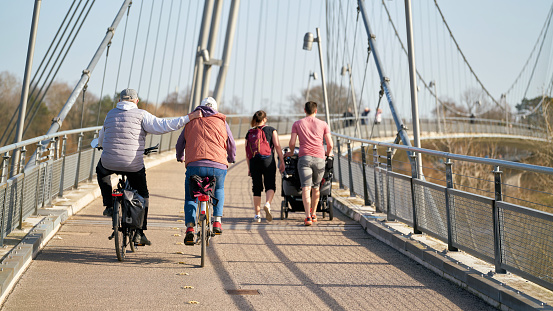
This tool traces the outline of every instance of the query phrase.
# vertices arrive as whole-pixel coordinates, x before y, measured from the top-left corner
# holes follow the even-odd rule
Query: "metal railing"
[[[553,173],[553,168],[492,159],[469,156],[356,138],[332,132],[337,141],[334,171],[341,188],[349,187],[351,197],[356,194],[364,198],[365,205],[374,204],[376,211],[386,213],[387,221],[399,220],[413,227],[413,234],[425,233],[446,243],[450,251],[462,250],[495,265],[495,273],[503,273],[508,270],[549,289],[553,289],[553,213],[528,207],[538,207],[553,212],[553,208],[523,193],[532,192],[531,186],[524,187],[508,184],[505,177],[507,170],[512,177],[518,172],[550,177]],[[425,157],[430,166],[422,166],[434,182],[428,182],[416,168],[411,169],[407,162],[393,160],[397,150],[408,151]],[[466,170],[474,172],[474,176],[465,176],[461,173],[455,174],[453,169],[454,161],[457,166],[481,166],[478,170]],[[485,186],[468,186],[461,181],[467,177],[474,178]],[[545,191],[535,191],[538,197],[553,199],[553,194]],[[353,149],[358,149],[361,154],[360,160],[353,161]],[[407,166],[411,172],[402,173]]]
[[[511,123],[505,124],[504,120],[483,119],[471,118],[447,118],[440,122],[436,119],[419,119],[421,135],[425,137],[448,136],[454,134],[496,134],[529,137],[540,139],[547,140],[548,136],[545,128],[537,127],[527,124],[521,123]],[[373,138],[384,138],[395,137],[397,134],[397,128],[392,118],[384,118],[379,124],[375,124],[373,119],[360,120],[359,125],[361,137],[366,139]],[[334,132],[352,137],[356,137],[356,131],[355,118],[349,118],[338,117],[332,118],[331,125]],[[412,125],[409,121],[404,124],[408,129],[412,129]]]
[[[62,197],[65,190],[78,188],[80,182],[93,179],[96,165],[100,157],[100,151],[90,147],[91,140],[96,137],[101,127],[94,127],[60,132],[35,138],[0,148],[2,159],[0,182],[0,210],[1,214],[0,231],[0,245],[4,244],[4,238],[16,228],[21,228],[25,219],[29,216],[37,213],[37,209],[51,204],[53,199],[57,196]],[[146,140],[146,148],[160,143],[159,152],[164,152],[174,147],[180,131],[175,131],[161,135],[147,135]],[[10,159],[13,154],[17,154],[16,150],[20,150],[21,158],[17,167],[9,167]],[[26,158],[34,149],[38,151],[33,163],[25,167],[25,163],[32,157]]]

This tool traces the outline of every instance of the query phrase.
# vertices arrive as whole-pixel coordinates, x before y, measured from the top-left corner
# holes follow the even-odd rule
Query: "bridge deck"
[[[226,199],[223,235],[215,237],[208,251],[209,259],[205,268],[199,268],[200,248],[181,245],[183,238],[183,192],[184,168],[182,164],[172,161],[147,170],[151,197],[150,223],[147,235],[154,245],[140,248],[138,253],[129,253],[125,262],[117,262],[112,242],[107,239],[111,231],[108,218],[102,216],[101,199],[97,199],[68,220],[31,264],[4,303],[2,310],[26,310],[38,308],[42,310],[83,309],[173,310],[187,308],[223,310],[291,310],[295,309],[368,310],[426,309],[433,310],[484,310],[493,308],[475,296],[447,281],[369,235],[363,229],[360,224],[336,211],[334,221],[322,218],[315,226],[303,227],[303,213],[290,213],[288,220],[275,219],[272,223],[252,223],[251,182],[247,174],[247,165],[243,160],[231,166],[226,179]],[[231,295],[226,291],[235,289],[257,290],[259,295]],[[273,201],[275,211],[280,204],[281,198],[278,194]],[[191,305],[190,301],[197,301],[200,305]]]

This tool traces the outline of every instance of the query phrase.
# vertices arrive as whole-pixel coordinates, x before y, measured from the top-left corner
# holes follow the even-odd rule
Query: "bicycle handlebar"
[[[145,149],[144,151],[144,155],[147,155],[151,153],[157,152],[159,148],[159,142],[156,146],[150,147]]]

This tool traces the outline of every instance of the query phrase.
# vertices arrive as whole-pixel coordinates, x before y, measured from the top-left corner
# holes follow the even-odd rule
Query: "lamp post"
[[[314,42],[318,43],[319,57],[321,70],[321,74],[323,93],[323,97],[325,109],[325,115],[326,121],[331,131],[332,131],[331,127],[329,110],[327,96],[327,92],[325,80],[324,67],[323,55],[322,48],[322,40],[320,34],[320,29],[316,27],[317,38],[314,38],[313,34],[309,32],[305,33],[304,40],[303,49],[309,51],[312,49],[312,43]]]
[[[434,87],[434,92],[436,109],[437,123],[437,130],[439,134],[441,131],[440,109],[438,98],[436,82],[435,81],[432,81],[429,83],[429,87]]]
[[[355,93],[352,76],[352,70],[350,64],[346,64],[348,65],[342,67],[341,74],[343,77],[348,71],[349,75],[349,80],[351,89],[354,112],[356,122],[355,125],[355,130],[357,137],[361,138],[359,124],[359,117]]]
[[[310,72],[308,79],[307,90],[306,96],[305,98],[305,102],[307,102],[309,101],[310,85],[311,78],[314,78],[312,79],[317,80],[317,74],[314,72]]]

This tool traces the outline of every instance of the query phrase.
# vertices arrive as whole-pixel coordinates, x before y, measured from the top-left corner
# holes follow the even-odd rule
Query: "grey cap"
[[[203,106],[210,107],[214,110],[217,110],[218,106],[216,100],[212,97],[208,97],[202,100],[200,105]]]
[[[136,90],[127,88],[127,89],[122,90],[120,94],[120,99],[123,100],[134,100],[138,99],[138,95]]]

